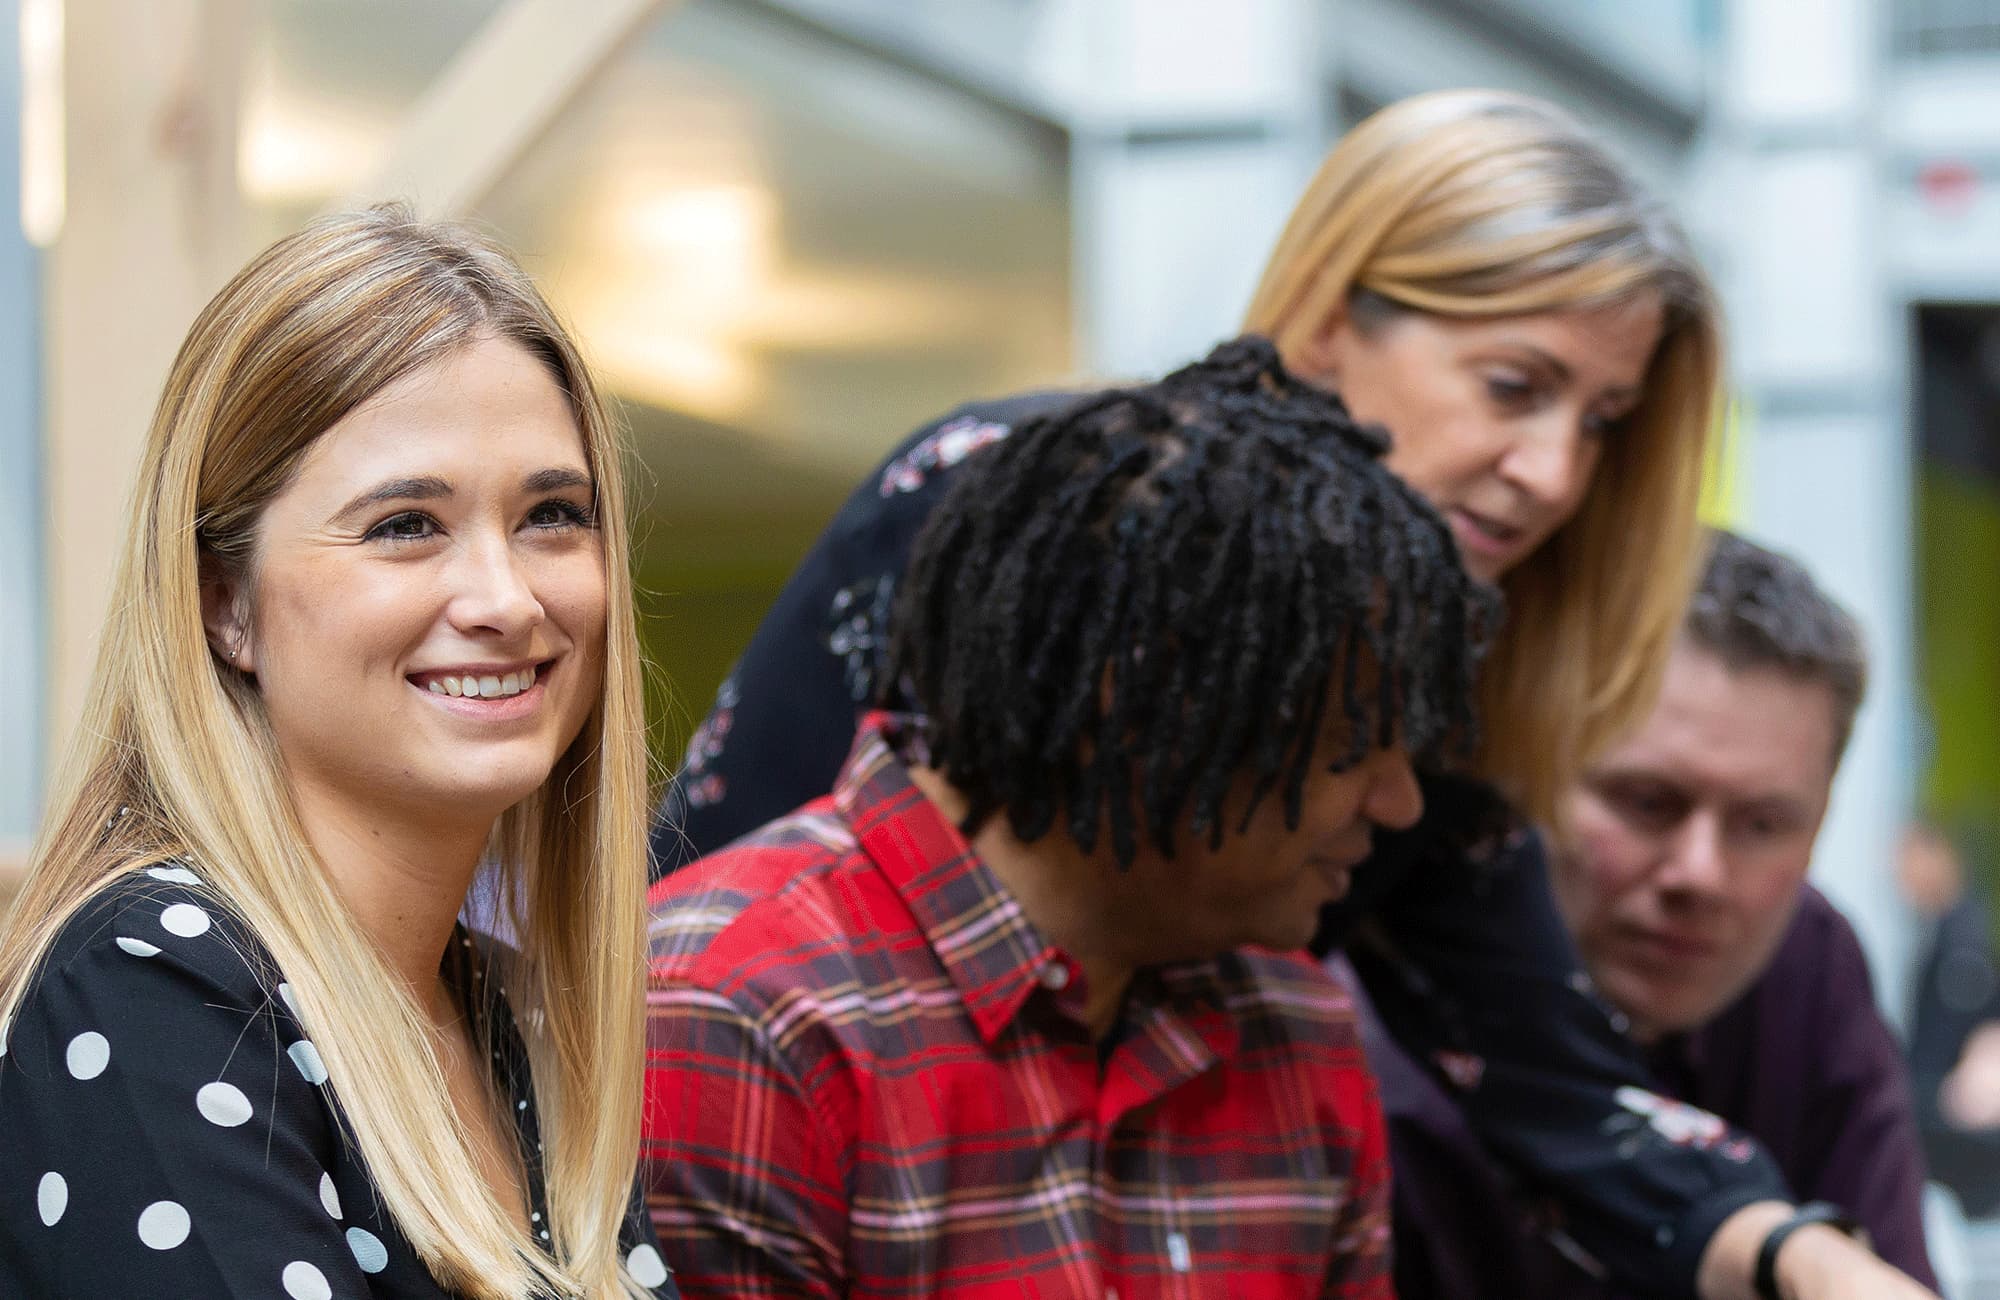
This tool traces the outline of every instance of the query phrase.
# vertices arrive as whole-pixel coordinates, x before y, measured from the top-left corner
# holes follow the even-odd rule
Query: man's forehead
[[[1835,702],[1830,686],[1767,666],[1732,668],[1710,653],[1683,643],[1672,654],[1657,704],[1644,722],[1591,766],[1595,777],[1642,776],[1673,782],[1695,792],[1731,799],[1823,795],[1833,776]]]

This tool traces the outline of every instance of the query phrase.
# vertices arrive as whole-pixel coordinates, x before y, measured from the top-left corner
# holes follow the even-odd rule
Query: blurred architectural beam
[[[1702,51],[1691,21],[1682,31],[1661,30],[1656,16],[1678,8],[1672,5],[1650,6],[1649,23],[1617,6],[1583,6],[1551,0],[1423,0],[1373,0],[1377,7],[1407,10],[1428,8],[1464,30],[1460,40],[1485,36],[1529,53],[1559,79],[1571,97],[1581,93],[1608,100],[1635,118],[1685,144],[1701,126],[1704,105]]]
[[[1049,51],[1055,63],[1042,78],[1066,107],[1070,130],[1072,278],[1080,369],[1099,376],[1153,374],[1206,352],[1217,340],[1233,335],[1290,206],[1319,161],[1327,136],[1321,6],[1313,0],[1241,0],[1222,6],[1207,0],[1050,0],[1046,31],[1066,34]]]
[[[1913,801],[1921,722],[1915,693],[1911,526],[1912,442],[1908,431],[1907,322],[1888,271],[1882,128],[1884,0],[1821,0],[1806,23],[1792,0],[1735,0],[1725,26],[1717,110],[1705,146],[1713,202],[1725,208],[1711,225],[1724,236],[1721,283],[1730,310],[1734,389],[1749,417],[1742,452],[1745,529],[1759,539],[1803,557],[1859,620],[1869,645],[1869,687],[1814,856],[1813,879],[1853,921],[1867,951],[1881,1002],[1895,1021],[1904,1017],[1916,935],[1889,868]]]
[[[44,428],[43,455],[49,690],[44,716],[51,760],[66,749],[90,673],[139,448],[173,354],[192,317],[242,257],[236,177],[237,107],[251,17],[249,0],[152,0],[142,5],[67,4],[63,34],[66,214],[43,263]]]
[[[447,218],[467,215],[563,109],[643,25],[677,0],[513,0],[493,16],[428,89],[402,124],[382,164],[341,203],[345,207],[396,198],[410,199],[426,217]]]
[[[43,163],[31,135],[39,124],[47,143],[50,123],[25,104],[30,96],[45,105],[60,92],[48,75],[60,45],[53,31],[35,32],[33,8],[16,24],[0,23],[0,611],[0,660],[9,670],[0,680],[0,897],[25,852],[25,838],[37,820],[43,769],[44,621],[46,529],[42,514],[40,261],[26,230],[36,228],[32,186],[23,187],[24,158]]]

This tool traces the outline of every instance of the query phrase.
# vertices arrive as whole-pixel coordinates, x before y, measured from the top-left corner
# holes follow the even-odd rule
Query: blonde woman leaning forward
[[[675,1293],[631,1196],[640,1107],[642,728],[618,448],[577,350],[518,267],[479,238],[386,209],[322,222],[267,249],[202,311],[176,359],[145,447],[132,517],[84,722],[58,781],[24,892],[0,940],[0,1294],[25,1296],[628,1297]],[[482,870],[506,908],[517,951],[468,932],[456,918]]]
[[[1290,370],[1337,390],[1357,417],[1386,425],[1395,439],[1387,462],[1448,516],[1468,569],[1504,588],[1510,615],[1483,677],[1485,749],[1475,771],[1426,783],[1430,812],[1414,834],[1384,837],[1322,926],[1328,944],[1344,944],[1367,921],[1364,974],[1391,1031],[1413,1057],[1447,1067],[1468,1121],[1526,1182],[1559,1191],[1572,1214],[1567,1229],[1627,1290],[1655,1296],[1751,1297],[1759,1251],[1792,1213],[1776,1167],[1746,1140],[1686,1141],[1625,1105],[1643,1074],[1634,1052],[1587,993],[1533,853],[1522,871],[1487,871],[1478,849],[1495,791],[1539,821],[1592,753],[1647,710],[1694,575],[1698,478],[1717,401],[1721,333],[1713,296],[1672,219],[1586,131],[1549,105],[1517,96],[1466,90],[1412,98],[1372,116],[1337,144],[1297,205],[1247,313],[1246,328],[1272,336]],[[662,868],[718,846],[829,788],[852,736],[856,701],[886,696],[874,649],[912,541],[963,459],[1069,395],[1043,394],[970,404],[909,436],[851,499],[779,598],[698,734],[653,844]],[[1923,1294],[1831,1228],[1818,1225],[1784,1236],[1775,1261],[1788,1296],[1806,1298]],[[651,1168],[655,1188],[671,1187],[674,1171]]]

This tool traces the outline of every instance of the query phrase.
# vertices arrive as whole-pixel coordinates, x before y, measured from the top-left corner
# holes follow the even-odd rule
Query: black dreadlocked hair
[[[1304,780],[1320,746],[1325,709],[1336,701],[1346,728],[1336,771],[1398,737],[1415,755],[1460,752],[1474,740],[1474,676],[1498,613],[1498,593],[1466,576],[1447,525],[1419,495],[1379,464],[1389,436],[1356,424],[1335,396],[1287,374],[1268,340],[1244,336],[1154,384],[1105,391],[1023,425],[967,463],[920,535],[891,620],[887,683],[921,713],[928,758],[969,801],[968,834],[1002,809],[1023,841],[1039,840],[1059,819],[1087,853],[1107,820],[1117,863],[1130,865],[1140,831],[1168,857],[1180,823],[1220,846],[1224,795],[1242,773],[1254,781],[1243,819],[1281,781],[1288,825],[1297,826]]]

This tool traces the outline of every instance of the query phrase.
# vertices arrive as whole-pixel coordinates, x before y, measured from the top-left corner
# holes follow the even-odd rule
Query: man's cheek
[[[1616,823],[1607,820],[1579,834],[1576,865],[1585,886],[1599,909],[1616,907],[1625,896],[1643,887],[1653,855],[1644,839],[1620,828]]]

